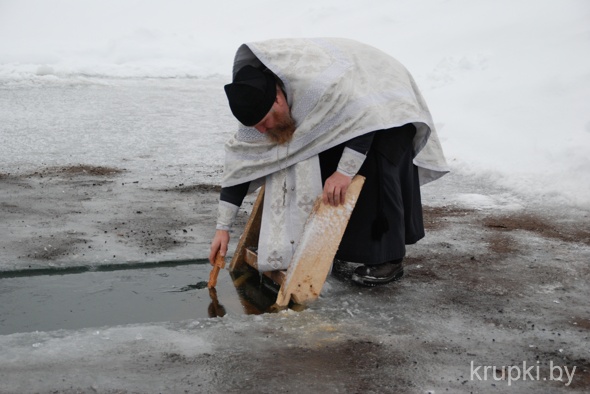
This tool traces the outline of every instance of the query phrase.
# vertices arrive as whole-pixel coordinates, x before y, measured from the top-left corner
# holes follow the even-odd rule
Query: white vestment
[[[226,144],[226,158],[222,186],[227,187],[250,181],[253,187],[266,183],[262,225],[258,250],[258,261],[260,272],[287,268],[314,201],[322,190],[318,153],[369,132],[397,127],[410,123],[416,125],[416,134],[413,143],[415,155],[414,164],[418,166],[421,185],[435,180],[449,171],[429,110],[412,77],[404,67],[389,55],[372,47],[352,40],[331,38],[298,39],[277,39],[241,45],[236,54],[233,69],[234,74],[245,65],[266,66],[283,81],[289,106],[297,127],[291,142],[279,147],[253,128],[240,125],[237,132]]]

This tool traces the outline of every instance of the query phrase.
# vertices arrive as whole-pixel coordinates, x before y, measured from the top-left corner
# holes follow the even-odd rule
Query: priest
[[[448,172],[448,167],[428,108],[411,75],[398,61],[376,48],[348,39],[327,38],[270,40],[241,45],[235,56],[232,81],[225,89],[231,111],[239,123],[237,131],[225,145],[226,155],[218,213],[216,232],[211,245],[210,259],[213,263],[216,253],[226,255],[230,229],[245,195],[265,184],[265,193],[258,251],[258,264],[260,271],[282,270],[288,267],[315,199],[321,194],[325,203],[337,206],[342,203],[353,176],[361,173],[366,179],[336,255],[335,263],[350,262],[359,264],[352,274],[353,283],[370,286],[388,283],[402,277],[405,246],[424,238],[420,186],[436,179]]]

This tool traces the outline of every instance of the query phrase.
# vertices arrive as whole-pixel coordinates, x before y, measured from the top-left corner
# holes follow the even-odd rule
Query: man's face
[[[266,134],[271,141],[280,145],[287,143],[291,140],[296,128],[295,123],[291,115],[290,109],[280,89],[278,89],[277,99],[265,117],[253,127],[261,133]]]

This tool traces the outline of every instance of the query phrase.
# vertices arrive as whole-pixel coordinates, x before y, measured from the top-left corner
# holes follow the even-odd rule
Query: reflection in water
[[[246,266],[245,271],[234,271],[230,273],[234,285],[245,313],[250,314],[275,313],[287,308],[277,306],[276,301],[280,286],[268,278],[259,274],[256,270]],[[288,308],[298,312],[303,311],[307,306],[294,304],[291,301]]]
[[[229,273],[244,313],[257,315],[265,313],[275,313],[283,309],[276,306],[276,300],[279,289],[279,286],[250,267],[246,267],[244,271],[233,271]],[[208,316],[212,318],[225,316],[227,312],[226,309],[219,299],[216,288],[208,289],[211,300],[207,310]],[[184,286],[177,290],[173,290],[173,292],[185,292],[195,290],[199,290],[207,288],[207,282],[203,281],[193,285]],[[289,308],[298,311],[305,309],[305,306],[290,304]],[[225,291],[221,290],[222,302]]]
[[[221,317],[225,316],[226,312],[224,306],[220,304],[217,297],[217,293],[214,287],[209,289],[209,294],[212,301],[208,308],[208,313],[211,318],[217,317]]]
[[[230,275],[244,313],[249,314],[259,314],[276,312],[280,310],[276,308],[275,303],[279,287],[269,279],[260,275],[257,271],[248,267],[243,271],[236,271],[230,272]],[[223,317],[227,313],[226,309],[219,301],[216,287],[208,289],[211,302],[208,307],[208,313],[209,317]],[[185,292],[207,288],[207,282],[202,281],[195,284],[191,284],[168,292]]]
[[[230,274],[245,313],[248,314],[259,314],[273,312],[272,307],[276,300],[278,290],[277,286],[266,279],[262,279],[259,273],[250,268],[243,271],[232,271]]]

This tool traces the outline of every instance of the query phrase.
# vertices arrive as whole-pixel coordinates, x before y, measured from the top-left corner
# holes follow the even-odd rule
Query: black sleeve
[[[234,186],[222,188],[220,195],[220,200],[223,201],[228,202],[237,206],[241,206],[244,198],[249,190],[250,182],[245,182],[247,183],[239,184]]]
[[[248,191],[250,183],[246,181],[246,183],[235,185],[236,186],[226,187],[221,189],[220,200],[228,202],[237,206],[241,206],[242,202]],[[345,146],[358,152],[366,155],[372,143],[375,133],[376,132],[371,132],[352,139],[346,142]]]
[[[369,133],[368,133],[352,139],[345,143],[345,147],[349,148],[365,155],[367,154],[371,146],[374,136],[376,132],[374,131]]]

